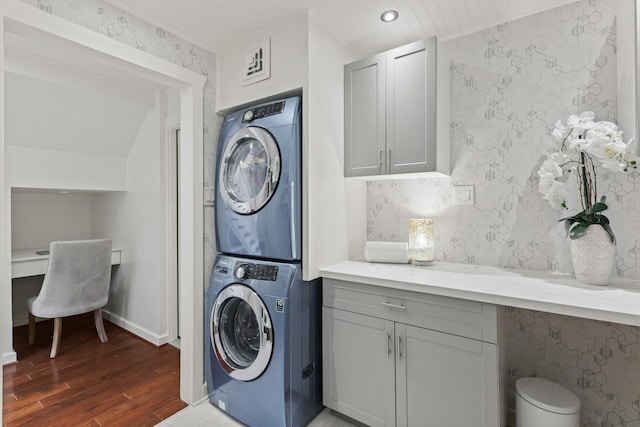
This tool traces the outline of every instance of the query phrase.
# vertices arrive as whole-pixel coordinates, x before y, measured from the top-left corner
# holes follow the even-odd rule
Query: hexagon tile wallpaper
[[[451,145],[454,162],[451,177],[396,181],[374,181],[367,184],[368,219],[367,228],[368,240],[408,241],[408,218],[421,217],[435,218],[436,261],[476,264],[518,269],[572,272],[569,247],[560,213],[552,210],[539,193],[537,173],[544,139],[553,129],[556,121],[585,110],[593,110],[598,120],[616,121],[617,61],[615,0],[583,0],[557,9],[523,18],[440,44],[452,52],[450,67],[451,99]],[[537,375],[560,383],[578,395],[582,401],[581,424],[586,427],[625,426],[640,427],[640,328],[518,309],[508,308],[507,313],[506,353],[507,367],[506,375],[512,422],[516,378]],[[637,217],[640,200],[640,174],[636,171],[626,175],[609,173],[599,168],[599,192],[607,196],[609,218],[617,238],[615,276],[640,280],[640,222]],[[475,206],[452,206],[452,185],[475,185]]]

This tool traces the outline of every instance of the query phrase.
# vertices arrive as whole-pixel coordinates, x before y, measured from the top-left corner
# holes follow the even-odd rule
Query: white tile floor
[[[156,427],[238,427],[243,425],[228,416],[217,408],[212,405],[206,400],[194,406],[190,406],[182,410],[156,425]],[[337,416],[328,409],[324,409],[307,427],[354,427],[357,425],[351,423],[344,419]]]

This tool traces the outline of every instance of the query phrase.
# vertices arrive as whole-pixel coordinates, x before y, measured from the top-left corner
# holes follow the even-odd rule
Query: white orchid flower
[[[554,158],[550,158],[545,160],[540,167],[540,170],[538,171],[538,175],[545,175],[550,174],[554,179],[562,176],[562,169],[558,163],[557,164]]]
[[[543,199],[547,200],[552,208],[555,210],[567,209],[566,202],[569,196],[569,192],[564,183],[554,180],[552,184],[544,194]]]
[[[574,128],[580,133],[585,130],[589,129],[595,125],[594,120],[593,122],[594,117],[594,113],[591,111],[585,111],[578,116],[574,115],[570,116],[567,121],[570,127]]]
[[[539,179],[539,183],[538,187],[539,191],[543,194],[547,194],[556,181],[556,177],[551,173],[546,172],[546,173],[539,171],[538,173]]]
[[[589,140],[580,137],[576,137],[568,141],[568,148],[575,151],[581,150],[585,147],[589,145]]]
[[[625,143],[623,139],[623,132],[619,130],[617,125],[609,121],[594,121],[595,114],[589,110],[577,115],[571,115],[567,120],[567,126],[560,121],[556,122],[550,136],[544,139],[543,153],[546,158],[538,170],[539,184],[539,190],[554,209],[567,209],[566,202],[569,196],[568,181],[568,175],[574,171],[580,176],[584,175],[584,179],[577,179],[584,211],[588,211],[596,197],[595,190],[596,179],[595,170],[591,165],[594,159],[598,159],[604,169],[619,172],[627,172],[635,168],[637,163],[635,156],[635,138]],[[584,162],[588,166],[582,169],[576,167]]]
[[[620,159],[624,154],[627,147],[624,142],[618,142],[602,136],[593,139],[586,148],[587,153],[592,155],[602,162],[613,159]]]

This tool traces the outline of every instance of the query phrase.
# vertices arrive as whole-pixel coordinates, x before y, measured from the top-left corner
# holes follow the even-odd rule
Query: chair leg
[[[94,318],[96,330],[98,334],[99,338],[102,343],[104,343],[108,341],[108,337],[104,328],[104,327],[101,308],[94,310]]]
[[[33,346],[35,342],[35,325],[36,321],[35,316],[31,313],[29,311],[28,316],[28,336],[29,346]]]
[[[54,325],[53,340],[51,349],[50,358],[55,358],[57,355],[61,337],[62,327],[62,318],[54,318]]]

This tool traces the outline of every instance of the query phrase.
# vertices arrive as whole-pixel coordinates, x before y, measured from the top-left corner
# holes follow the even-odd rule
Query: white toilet
[[[579,427],[580,419],[580,401],[576,395],[567,389],[553,382],[540,378],[527,377],[516,380],[516,427]]]

